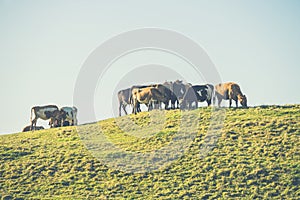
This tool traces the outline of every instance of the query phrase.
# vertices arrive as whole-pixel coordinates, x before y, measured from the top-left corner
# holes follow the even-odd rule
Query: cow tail
[[[209,101],[212,102],[213,94],[213,89],[208,85],[207,84],[208,91]]]
[[[208,86],[210,90],[210,100],[212,105],[215,105],[216,100],[215,87],[214,86],[210,87],[212,86]]]
[[[33,112],[34,108],[31,108],[30,121],[31,123],[32,121]]]
[[[133,102],[132,93],[129,98],[129,102],[132,106],[133,104]]]

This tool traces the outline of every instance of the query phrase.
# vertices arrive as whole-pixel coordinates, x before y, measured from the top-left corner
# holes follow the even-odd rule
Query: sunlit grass
[[[80,126],[78,130],[86,130],[78,134],[76,127],[67,127],[0,136],[0,194],[1,198],[11,199],[15,198],[26,199],[34,198],[69,199],[95,199],[118,198],[135,199],[139,198],[186,199],[194,198],[203,199],[259,198],[297,199],[300,195],[300,154],[299,150],[300,142],[300,106],[295,104],[290,106],[267,106],[245,109],[226,109],[226,116],[223,128],[213,150],[203,158],[199,156],[210,123],[211,113],[211,108],[200,108],[196,110],[182,112],[178,110],[146,112],[114,119],[110,119],[87,125]],[[142,173],[123,172],[107,166],[92,155],[92,151],[88,151],[81,139],[92,139],[102,131],[107,139],[117,145],[125,151],[134,152],[149,152],[167,146],[180,130],[195,132],[195,136],[182,156],[170,164],[157,171]],[[188,127],[179,127],[184,113],[186,123],[191,124],[199,116],[199,126],[191,131]],[[164,116],[152,120],[151,115],[156,116]],[[158,115],[154,112],[163,112],[163,115]],[[107,155],[112,152],[102,152]],[[129,120],[136,125],[129,124]]]

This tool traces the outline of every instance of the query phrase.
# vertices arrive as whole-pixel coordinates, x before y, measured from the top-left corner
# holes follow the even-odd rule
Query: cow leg
[[[148,111],[151,111],[153,108],[153,103],[155,102],[149,101],[148,106]]]
[[[157,101],[152,101],[154,102],[149,102],[148,107],[149,105],[148,110],[150,107],[151,105],[153,109],[158,109],[159,106],[158,105]]]
[[[123,105],[123,109],[126,115],[128,114],[126,109],[126,105]]]
[[[232,100],[233,99],[229,98],[229,105],[230,109],[232,105]]]
[[[162,107],[162,102],[159,101],[158,105],[158,109],[160,109],[161,111]],[[166,103],[165,106],[166,108]]]
[[[136,103],[134,99],[132,103],[131,101],[132,105],[132,114],[136,114],[136,110],[135,106],[136,108]]]
[[[218,107],[220,107],[220,105],[222,101],[223,100],[219,97],[217,98],[218,102]]]
[[[124,103],[122,106],[125,113],[127,116],[126,106]]]
[[[31,130],[35,130],[37,121],[37,118],[34,118],[31,122]]]
[[[155,110],[156,109],[161,109],[161,103],[162,102],[158,101],[157,101]]]
[[[122,103],[120,101],[119,106],[119,116],[121,116],[121,111]]]
[[[179,106],[180,109],[183,110],[184,110],[186,106],[185,101],[182,101],[180,105]]]
[[[179,100],[176,100],[175,102],[177,105],[177,109],[179,109],[180,108],[179,104]],[[175,107],[175,104],[174,105]]]
[[[140,104],[141,103],[137,102],[137,111],[140,112],[141,112]]]
[[[188,110],[192,109],[192,103],[188,101],[187,102],[187,106],[186,106]]]
[[[165,104],[165,109],[168,110],[172,109],[172,105],[170,109],[169,104],[169,102],[168,102],[166,103]]]
[[[132,113],[136,114],[138,114],[136,113],[141,111],[140,106],[140,104],[136,98],[134,101],[133,110],[135,111]]]
[[[238,106],[238,100],[235,100],[236,105],[236,109]]]
[[[212,101],[211,99],[209,99],[205,100],[207,101],[208,106],[210,106]]]
[[[136,114],[135,111],[135,104],[132,104],[132,113]]]
[[[216,96],[213,96],[212,99],[213,107],[215,105],[216,101]]]
[[[175,101],[171,101],[171,109],[175,109],[175,107],[176,99]]]
[[[169,102],[164,102],[165,106],[165,110],[169,110]]]
[[[137,104],[135,103],[134,102],[133,107],[132,113],[137,114]]]

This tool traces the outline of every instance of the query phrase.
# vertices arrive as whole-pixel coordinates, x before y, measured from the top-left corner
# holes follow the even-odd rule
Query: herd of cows
[[[217,100],[219,108],[222,100],[229,100],[229,108],[232,104],[233,99],[236,103],[236,107],[238,107],[238,100],[243,107],[247,107],[247,100],[246,96],[242,93],[240,88],[238,84],[231,82],[225,83],[221,83],[214,86],[210,84],[200,85],[193,85],[189,83],[184,83],[181,81],[177,80],[174,82],[166,82],[162,84],[155,84],[139,86],[133,86],[130,88],[125,89],[118,92],[119,108],[119,116],[121,116],[122,107],[126,115],[127,114],[126,107],[128,105],[132,105],[132,113],[136,114],[136,113],[141,111],[140,104],[145,104],[148,108],[148,112],[154,108],[162,108],[162,103],[165,109],[192,109],[198,107],[198,102],[202,102],[206,101],[209,106]]]
[[[198,107],[198,102],[202,102],[206,101],[209,107],[217,101],[219,108],[222,100],[229,100],[229,108],[232,104],[232,100],[236,102],[236,107],[238,107],[238,101],[243,107],[247,107],[247,97],[242,93],[238,84],[231,82],[218,84],[214,86],[210,84],[200,85],[193,85],[189,83],[184,83],[181,81],[177,80],[173,82],[166,82],[162,84],[155,84],[139,86],[133,86],[130,88],[125,89],[118,92],[119,108],[119,115],[120,117],[122,108],[127,116],[126,106],[131,104],[132,108],[132,113],[136,114],[136,113],[141,112],[140,104],[144,104],[148,107],[148,111],[155,109],[162,109],[164,105],[164,109],[193,109]],[[49,120],[50,128],[73,125],[77,125],[77,107],[63,107],[59,109],[56,105],[48,105],[46,106],[38,106],[32,107],[30,121],[31,119],[31,124],[27,126],[23,129],[23,132],[44,129],[42,126],[37,126],[37,119]]]

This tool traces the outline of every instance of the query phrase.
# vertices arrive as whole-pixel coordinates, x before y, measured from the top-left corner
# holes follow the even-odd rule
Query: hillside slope
[[[4,199],[24,198],[77,199],[96,198],[100,199],[115,198],[123,198],[132,199],[143,198],[182,199],[186,198],[213,199],[225,199],[237,197],[246,198],[295,199],[300,196],[300,104],[290,106],[267,106],[245,109],[226,109],[226,118],[219,138],[213,150],[204,158],[199,157],[199,148],[204,142],[205,135],[210,121],[211,108],[202,108],[192,111],[186,111],[185,114],[193,116],[201,116],[199,126],[195,132],[196,136],[190,144],[184,155],[158,170],[141,173],[126,172],[108,166],[94,157],[86,148],[77,132],[76,127],[69,127],[59,128],[0,136],[0,152],[1,156],[0,169],[0,197]],[[163,123],[163,129],[149,137],[133,137],[127,135],[117,128],[115,119],[109,119],[93,124],[82,126],[87,132],[97,132],[96,126],[100,125],[105,135],[122,148],[129,151],[147,151],[160,148],[169,143],[176,133],[182,111],[166,111],[167,120]],[[129,115],[139,127],[147,127],[149,123],[149,113],[143,112],[135,116]],[[122,117],[117,119],[125,121],[126,117]]]

